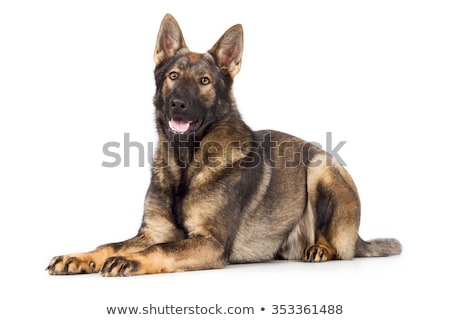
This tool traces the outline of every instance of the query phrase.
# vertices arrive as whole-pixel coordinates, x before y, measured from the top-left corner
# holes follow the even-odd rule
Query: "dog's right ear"
[[[176,53],[176,52],[182,48],[187,48],[186,44],[183,37],[181,30],[177,22],[173,16],[167,13],[162,20],[161,24],[157,38],[156,46],[154,54],[154,61],[156,66],[169,59],[173,57]]]

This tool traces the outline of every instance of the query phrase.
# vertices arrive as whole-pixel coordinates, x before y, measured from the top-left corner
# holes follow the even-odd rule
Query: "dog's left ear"
[[[182,48],[187,48],[187,47],[180,28],[177,22],[173,16],[169,14],[166,14],[163,19],[158,33],[156,46],[154,54],[154,61],[156,66],[172,57]]]
[[[220,69],[226,72],[233,78],[240,71],[243,49],[243,27],[239,24],[228,29],[223,35],[209,51],[209,52],[214,58],[216,63]]]

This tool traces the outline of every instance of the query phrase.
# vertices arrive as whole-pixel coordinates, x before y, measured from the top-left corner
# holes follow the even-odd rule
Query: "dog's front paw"
[[[50,275],[67,275],[74,274],[93,273],[98,272],[99,268],[94,260],[90,255],[86,254],[75,254],[73,255],[69,255],[57,256],[52,259],[49,264],[47,268]]]
[[[106,260],[101,269],[100,272],[102,276],[128,276],[140,274],[141,267],[139,262],[130,258],[118,256],[116,257],[111,257]]]

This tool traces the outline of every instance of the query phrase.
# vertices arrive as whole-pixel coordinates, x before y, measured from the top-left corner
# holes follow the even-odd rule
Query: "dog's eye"
[[[203,85],[207,85],[211,82],[209,78],[205,76],[201,78],[201,84]]]
[[[169,73],[169,78],[172,80],[176,80],[179,76],[178,72],[174,71],[173,71]]]

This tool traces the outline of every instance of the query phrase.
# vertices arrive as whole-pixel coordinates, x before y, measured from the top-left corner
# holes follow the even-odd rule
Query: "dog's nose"
[[[175,108],[180,110],[184,110],[188,107],[188,103],[185,100],[177,98],[172,98],[170,102],[170,106],[175,109]]]

